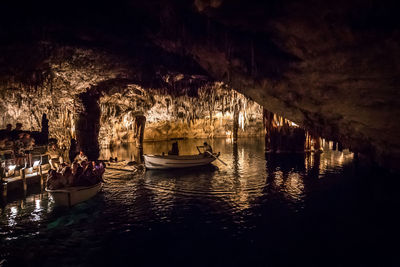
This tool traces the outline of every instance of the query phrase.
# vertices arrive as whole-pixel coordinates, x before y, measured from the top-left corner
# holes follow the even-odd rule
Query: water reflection
[[[18,211],[17,207],[14,206],[10,208],[10,212],[8,216],[8,226],[15,226],[17,222],[16,223],[16,219]]]
[[[100,159],[107,160],[111,158],[113,159],[122,160],[135,161],[139,163],[142,163],[143,159],[143,148],[137,148],[134,143],[130,143],[128,144],[124,144],[117,147],[113,148],[102,149],[100,152]]]
[[[62,235],[61,244],[68,243],[70,252],[83,257],[75,245],[81,242],[94,242],[86,246],[101,247],[116,235],[129,239],[129,243],[159,235],[169,236],[169,231],[193,228],[192,236],[198,233],[224,233],[231,237],[237,237],[251,230],[272,233],[288,221],[293,212],[300,212],[310,204],[305,200],[318,191],[320,185],[332,180],[327,174],[340,174],[344,166],[352,161],[352,154],[348,152],[327,151],[321,154],[269,154],[264,151],[264,139],[240,139],[236,144],[224,139],[215,139],[210,142],[216,152],[221,152],[221,158],[227,166],[215,160],[211,165],[194,168],[162,171],[153,170],[147,171],[141,176],[134,176],[129,173],[107,170],[105,176],[106,183],[101,193],[89,201],[69,209],[56,209],[46,193],[39,190],[22,200],[13,200],[4,207],[0,219],[0,237],[9,240],[16,240],[20,252],[27,247],[26,236],[39,233],[37,242],[43,246],[66,250],[58,244],[54,244],[51,240],[52,236]],[[105,159],[112,157],[122,160],[132,160],[139,161],[141,152],[131,145],[101,151],[101,156]],[[144,143],[143,153],[158,154],[168,151],[172,142]],[[178,140],[181,154],[197,154],[196,145],[200,145],[206,140]],[[147,237],[126,237],[127,233],[144,233],[150,232]],[[167,225],[165,230],[158,230],[157,234],[150,233],[160,224]],[[9,247],[11,243],[3,242],[0,248]],[[118,256],[121,251],[114,251],[114,255]]]
[[[268,175],[266,187],[265,191],[271,194],[282,194],[282,197],[288,201],[301,201],[304,195],[304,185],[303,180],[306,170],[306,161],[314,155],[300,154],[273,154],[265,153],[266,161],[266,168]]]
[[[111,200],[116,201],[117,205],[120,198],[131,198],[130,205],[142,205],[148,211],[159,215],[164,219],[170,216],[174,206],[179,205],[183,198],[201,198],[212,197],[215,201],[224,202],[229,212],[236,213],[250,208],[257,203],[260,199],[278,195],[287,201],[301,203],[307,193],[314,185],[314,180],[323,178],[326,173],[340,172],[341,168],[352,160],[352,153],[346,152],[328,151],[324,153],[306,154],[272,154],[264,153],[263,147],[263,140],[241,139],[237,144],[225,139],[215,139],[210,142],[215,151],[220,151],[222,160],[227,163],[227,167],[216,160],[212,165],[168,171],[158,171],[152,170],[146,171],[143,177],[138,177],[134,180],[130,180],[129,175],[123,181],[119,180],[119,185],[112,185],[118,172],[106,172],[106,181],[111,184],[105,186],[106,191],[108,187],[112,191]],[[12,202],[2,209],[2,220],[7,222],[10,227],[18,223],[17,213],[21,212],[29,221],[39,222],[54,210],[52,202],[48,201],[47,194],[42,191],[40,193],[31,195],[25,199]],[[132,160],[139,161],[143,152],[131,144],[113,149],[102,150],[101,154],[102,158],[116,157],[122,160]],[[144,144],[144,152],[150,154],[157,154],[168,151],[172,142],[155,142]],[[200,145],[206,140],[201,139],[197,140],[185,140],[179,141],[179,147],[182,154],[193,154],[197,153],[196,145]],[[128,193],[120,192],[121,186],[131,186],[135,189]],[[142,214],[147,219],[149,215]]]

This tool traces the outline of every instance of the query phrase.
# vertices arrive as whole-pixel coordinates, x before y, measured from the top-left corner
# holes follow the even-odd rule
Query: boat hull
[[[158,155],[144,155],[145,167],[148,169],[166,169],[181,168],[185,168],[205,165],[210,163],[214,161],[218,155],[213,153],[214,157],[210,156],[205,156],[203,153],[198,155],[192,155],[180,156],[168,155],[164,156]]]
[[[101,189],[103,183],[99,183],[92,186],[83,186],[67,188],[63,189],[53,190],[45,189],[50,195],[57,206],[66,206],[70,207],[79,203],[87,200],[91,198],[97,194]]]

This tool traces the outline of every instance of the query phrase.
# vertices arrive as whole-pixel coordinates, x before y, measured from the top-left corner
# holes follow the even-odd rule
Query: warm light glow
[[[304,191],[304,187],[303,180],[299,173],[294,172],[290,172],[284,184],[285,191],[287,192],[290,197],[296,200],[301,200]]]
[[[344,154],[345,153],[341,152],[339,157],[338,160],[339,164],[342,165],[344,161]]]
[[[36,221],[40,221],[41,217],[40,218],[41,208],[40,203],[41,205],[41,200],[39,199],[34,199],[36,198],[34,195],[33,199],[34,198],[33,200],[35,204],[35,208],[33,212],[31,214],[30,220],[36,222]]]
[[[10,171],[14,171],[16,167],[16,165],[9,165],[8,168]]]
[[[40,199],[36,199],[35,202],[35,211],[38,210],[40,210],[40,206],[41,200]]]
[[[244,124],[245,124],[244,120],[244,116],[242,112],[240,112],[239,117],[239,125],[242,129],[243,131],[244,129]]]
[[[11,207],[11,214],[12,216],[16,216],[18,211],[16,207]]]
[[[132,124],[132,120],[130,118],[129,114],[127,114],[123,116],[123,125],[127,128],[129,128]]]
[[[13,206],[10,210],[10,214],[8,220],[8,224],[10,227],[16,225],[16,219],[18,211],[17,207]]]
[[[34,162],[33,167],[34,168],[36,168],[38,165],[39,167],[40,161],[41,160],[38,160]]]

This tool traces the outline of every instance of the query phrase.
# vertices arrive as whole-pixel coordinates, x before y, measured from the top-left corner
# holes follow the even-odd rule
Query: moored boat
[[[199,166],[205,165],[211,163],[219,157],[219,153],[202,153],[197,155],[180,155],[182,156],[176,155],[144,155],[145,167],[148,169],[164,169],[179,168],[183,168]]]
[[[46,188],[46,190],[50,195],[54,201],[57,206],[66,206],[70,207],[79,203],[87,200],[95,196],[100,190],[102,186],[101,182],[97,183],[97,184],[89,186],[67,187],[67,188],[52,190]]]

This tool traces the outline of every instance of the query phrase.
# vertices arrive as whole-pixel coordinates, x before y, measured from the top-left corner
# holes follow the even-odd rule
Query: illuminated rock
[[[148,112],[146,126],[151,136],[159,138],[172,131],[191,137],[191,128],[175,127],[185,121],[214,121],[213,105],[213,99],[217,101],[219,92],[206,100],[197,89],[221,82],[278,115],[285,117],[318,136],[333,140],[344,146],[363,153],[385,166],[396,168],[400,159],[400,127],[398,123],[400,101],[397,86],[399,70],[399,22],[396,5],[389,1],[345,1],[341,2],[311,1],[292,2],[270,1],[231,1],[213,0],[179,1],[167,0],[160,3],[152,1],[115,1],[113,7],[80,3],[80,8],[72,7],[59,10],[38,2],[27,12],[20,12],[25,6],[5,7],[2,18],[0,57],[0,111],[3,115],[0,126],[4,127],[9,122],[23,121],[25,129],[40,131],[42,113],[48,114],[50,136],[63,141],[75,136],[74,97],[90,88],[101,93],[99,107],[111,116],[101,116],[100,144],[108,144],[132,140],[132,134],[124,129],[136,112]],[[207,136],[218,135],[222,128],[212,124],[203,129]],[[159,116],[174,122],[166,128],[151,125],[163,122],[151,121]],[[226,105],[232,108],[232,103],[220,102],[219,107]],[[168,106],[156,112],[151,107]],[[187,96],[188,101],[178,100]],[[225,107],[221,111],[225,119]]]

